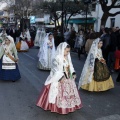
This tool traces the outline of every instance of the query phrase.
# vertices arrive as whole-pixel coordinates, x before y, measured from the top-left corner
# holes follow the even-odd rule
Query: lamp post
[[[61,24],[61,33],[62,41],[64,41],[64,33],[63,35],[64,29],[64,6],[65,0],[60,0],[62,7],[62,11]]]

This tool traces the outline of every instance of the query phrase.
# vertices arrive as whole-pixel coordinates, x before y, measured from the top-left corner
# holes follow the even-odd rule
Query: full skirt
[[[29,47],[30,48],[34,46],[34,44],[33,40],[29,41],[26,41]]]
[[[87,84],[81,86],[81,88],[85,90],[93,92],[92,91],[98,92],[102,91],[106,91],[110,89],[114,88],[114,84],[111,76],[110,77],[108,80],[100,82],[95,81],[94,78],[93,78],[91,83]]]
[[[0,80],[11,81],[15,81],[20,79],[21,77],[18,67],[17,62],[16,65],[16,69],[8,70],[2,69],[2,59],[0,59]]]
[[[88,91],[93,91],[97,92],[104,91],[114,88],[114,84],[111,75],[110,77],[110,73],[106,65],[98,61],[95,62],[95,67],[92,79],[90,83],[88,84],[82,85],[81,88]]]
[[[21,41],[20,43],[20,41],[16,44],[16,48],[18,52],[27,52],[29,48],[27,43],[25,42],[27,41]]]
[[[46,67],[42,65],[40,61],[38,61],[38,66],[37,64],[38,69],[43,70],[51,70],[51,58],[52,54],[51,56],[52,51],[49,47],[48,51],[47,56],[48,54],[48,61],[47,59],[48,65]],[[38,57],[40,57],[40,54],[38,52]]]
[[[38,66],[37,64],[38,69],[43,70],[51,70],[51,67],[49,63],[47,67],[44,67],[39,60],[38,62]]]
[[[50,110],[51,112],[55,112],[61,114],[67,114],[71,112],[73,112],[78,109],[82,108],[82,104],[81,101],[76,85],[74,80],[68,79],[64,79],[64,82],[60,83],[62,82],[59,82],[58,93],[58,95],[57,95],[55,104],[49,103],[49,92],[51,84],[48,85],[44,87],[37,102],[37,106],[40,107],[45,110]]]

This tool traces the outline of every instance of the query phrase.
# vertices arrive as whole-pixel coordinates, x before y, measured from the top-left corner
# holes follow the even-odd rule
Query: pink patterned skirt
[[[37,106],[43,108],[45,110],[50,110],[51,112],[55,112],[61,114],[67,114],[71,112],[73,112],[78,109],[82,108],[82,104],[81,101],[76,85],[74,80],[69,79],[65,79],[64,82],[60,83],[62,82],[59,82],[58,93],[58,95],[57,95],[55,104],[53,104],[49,103],[49,98],[48,100],[49,92],[51,84],[48,85],[44,87],[37,102]]]

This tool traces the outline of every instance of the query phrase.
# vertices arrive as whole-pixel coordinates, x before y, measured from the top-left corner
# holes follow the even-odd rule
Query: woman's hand
[[[64,83],[65,77],[64,75],[60,80],[60,83]]]
[[[74,81],[77,77],[76,75],[73,75],[73,76]]]
[[[103,58],[99,61],[102,62],[104,64],[106,64],[106,60]]]
[[[53,47],[54,46],[50,46],[51,50]]]
[[[61,82],[59,83],[64,83],[64,79],[63,79],[59,81]]]
[[[16,64],[18,61],[18,59],[15,59]]]

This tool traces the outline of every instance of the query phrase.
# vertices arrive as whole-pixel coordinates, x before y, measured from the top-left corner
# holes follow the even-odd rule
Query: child
[[[45,87],[44,87],[43,91],[42,91],[37,103],[37,106],[42,108],[45,110],[50,110],[51,112],[55,112],[61,114],[68,114],[69,112],[73,112],[76,110],[81,108],[82,106],[78,91],[76,86],[75,81],[76,76],[72,63],[70,55],[70,46],[65,42],[63,43],[62,43],[58,46],[56,54],[54,59],[53,60],[52,68],[50,74],[47,79],[45,83]]]

